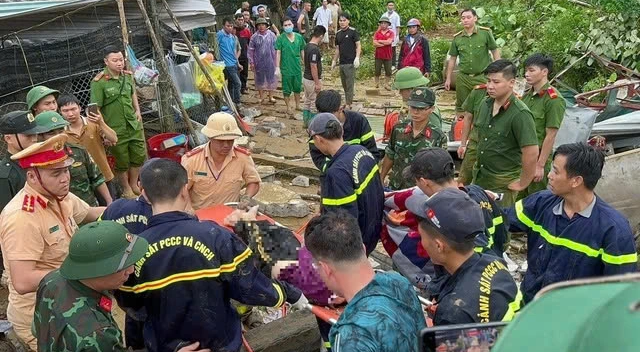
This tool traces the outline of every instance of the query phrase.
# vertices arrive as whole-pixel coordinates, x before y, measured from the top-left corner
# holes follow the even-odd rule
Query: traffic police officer
[[[116,132],[118,139],[116,145],[110,148],[110,152],[115,158],[115,167],[116,175],[123,191],[123,198],[133,198],[140,192],[136,185],[140,167],[146,159],[146,150],[141,112],[136,93],[133,73],[125,70],[124,57],[121,51],[113,46],[108,46],[104,50],[105,69],[96,76],[91,83],[91,102],[97,104],[104,119],[108,126]]]
[[[100,170],[85,148],[77,144],[65,143],[66,152],[75,160],[70,169],[71,178],[70,185],[70,191],[91,206],[97,206],[98,202],[95,193],[98,192],[103,197],[110,197],[109,191],[104,178]],[[69,124],[61,115],[54,111],[46,111],[36,115],[36,123],[44,127],[45,131],[39,135],[39,139],[43,141],[60,134],[63,134],[65,129]]]
[[[321,185],[321,200],[323,212],[345,209],[358,221],[367,255],[374,250],[380,237],[381,221],[383,211],[384,193],[376,159],[368,150],[361,146],[345,144],[342,138],[343,130],[339,120],[331,113],[318,113],[311,122],[309,128],[309,134],[315,145],[323,154],[331,158],[326,168],[326,172]]]
[[[464,28],[463,30],[455,34],[449,51],[450,58],[448,64],[445,85],[445,89],[449,90],[451,87],[453,71],[459,56],[458,72],[456,74],[455,84],[456,94],[456,111],[459,118],[462,118],[462,105],[474,86],[485,83],[484,70],[492,60],[489,52],[490,50],[494,60],[500,59],[500,54],[493,36],[489,28],[477,26],[476,23],[478,18],[475,9],[464,9],[461,13],[461,21]]]
[[[391,170],[389,181],[389,187],[394,190],[398,190],[408,188],[414,186],[413,180],[407,180],[402,174],[405,167],[409,165],[411,161],[419,150],[428,147],[447,147],[447,137],[441,130],[432,128],[428,124],[431,115],[435,108],[435,102],[436,98],[434,92],[426,87],[418,87],[413,90],[407,103],[410,109],[411,119],[399,122],[395,125],[388,144],[385,150],[385,156],[382,162],[381,176],[383,180]]]
[[[10,157],[26,170],[27,180],[25,186],[7,205],[0,215],[0,240],[4,258],[4,265],[8,273],[9,293],[9,304],[7,310],[7,317],[19,337],[33,349],[36,349],[36,342],[31,332],[36,289],[42,278],[51,271],[57,269],[67,255],[69,242],[78,227],[77,223],[95,221],[104,208],[93,208],[76,196],[69,193],[69,167],[75,162],[65,153],[64,146],[66,135],[58,135],[44,142],[37,143]]]
[[[526,188],[533,179],[538,152],[537,141],[533,116],[524,103],[514,96],[513,89],[516,73],[516,66],[509,61],[500,59],[490,64],[487,68],[488,81],[487,92],[489,96],[480,107],[474,121],[474,128],[478,134],[478,150],[477,159],[473,171],[474,175],[472,183],[478,185],[482,188],[505,194],[500,204],[504,207],[514,205],[518,192]]]
[[[473,167],[477,159],[477,146],[478,142],[477,131],[472,128],[473,124],[473,119],[477,114],[481,105],[487,97],[487,84],[481,84],[476,86],[472,92],[468,95],[462,106],[463,116],[463,127],[460,145],[457,152],[459,158],[463,160],[460,167],[458,181],[464,185],[471,183],[473,176]]]
[[[238,127],[237,123],[232,115],[220,112],[212,114],[209,118],[206,126],[202,128],[202,133],[210,140],[205,144],[200,146],[183,156],[181,163],[187,171],[189,176],[189,189],[193,208],[196,209],[229,202],[238,202],[240,198],[240,190],[246,185],[245,198],[251,198],[258,193],[261,181],[249,151],[243,148],[233,146],[235,139],[242,137],[242,133]]]
[[[42,126],[38,126],[32,113],[25,111],[15,111],[7,114],[0,118],[0,132],[7,146],[7,152],[0,162],[0,212],[15,195],[24,187],[26,180],[26,171],[19,166],[15,161],[11,160],[12,155],[28,147],[37,141],[37,134],[41,133],[45,130]]]
[[[541,288],[556,282],[583,278],[613,275],[637,271],[637,258],[634,236],[628,221],[624,216],[596,195],[594,189],[602,174],[605,159],[601,152],[584,143],[560,145],[554,154],[552,171],[548,174],[549,190],[539,192],[517,202],[514,208],[506,210],[511,232],[521,231],[527,233],[527,256],[529,265],[521,286],[523,291],[525,302],[529,302]]]
[[[184,212],[190,205],[187,172],[179,163],[168,159],[154,159],[143,165],[140,176],[145,193],[151,203],[154,214],[149,221],[148,228],[139,235],[150,243],[149,249],[144,257],[135,264],[134,273],[115,295],[121,307],[137,309],[145,307],[147,315],[144,332],[145,345],[149,351],[174,351],[177,347],[199,341],[202,347],[214,350],[239,351],[241,344],[241,322],[229,299],[234,299],[244,304],[279,307],[286,301],[299,308],[308,302],[299,290],[287,284],[267,278],[255,266],[251,251],[237,236],[211,221],[202,221]]]
[[[28,108],[32,113],[36,116],[42,112],[47,111],[56,111],[58,107],[57,104],[57,96],[59,95],[59,91],[49,88],[45,86],[36,86],[29,90],[26,97]]]
[[[444,267],[449,276],[430,310],[435,326],[451,324],[480,323],[495,321],[510,321],[521,306],[522,296],[514,280],[500,258],[491,255],[474,252],[474,238],[485,231],[485,222],[479,205],[466,193],[454,188],[446,188],[431,196],[415,214],[420,217],[419,230],[422,244],[434,263]]]
[[[549,173],[551,165],[551,153],[555,142],[555,138],[563,120],[566,107],[566,102],[556,89],[549,84],[548,76],[553,67],[553,61],[549,56],[538,53],[532,55],[525,60],[525,77],[528,84],[532,87],[522,96],[522,101],[527,105],[533,115],[536,127],[536,132],[538,140],[538,146],[540,150],[536,166],[534,180],[523,194],[523,199],[527,194],[531,194],[546,189],[547,181],[545,175]]]

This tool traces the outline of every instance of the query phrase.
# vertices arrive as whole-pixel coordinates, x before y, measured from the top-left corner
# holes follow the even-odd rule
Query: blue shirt
[[[396,273],[377,273],[372,281],[355,295],[348,304],[335,325],[330,329],[330,340],[333,352],[419,352],[418,339],[420,332],[426,325],[421,305],[413,288],[407,279]]]
[[[220,55],[221,55],[226,67],[233,67],[237,66],[238,62],[236,55],[237,39],[235,35],[231,34],[227,34],[224,30],[217,31],[217,36],[219,48]]]
[[[112,220],[126,227],[129,232],[133,234],[139,234],[145,230],[148,224],[148,220],[152,215],[152,207],[142,195],[135,199],[125,199],[123,198],[116,200],[108,206],[100,217],[100,220]]]
[[[594,195],[594,202],[583,211],[569,218],[562,208],[563,199],[546,190],[534,194],[516,203],[515,207],[506,211],[511,231],[527,232],[527,256],[528,268],[523,280],[521,288],[526,303],[530,301],[540,289],[550,284],[562,281],[583,278],[622,274],[636,271],[637,254],[632,230],[627,219],[600,198]]]

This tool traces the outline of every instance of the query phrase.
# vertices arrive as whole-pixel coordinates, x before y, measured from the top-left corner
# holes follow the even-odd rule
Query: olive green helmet
[[[64,119],[60,114],[54,111],[45,111],[35,116],[36,125],[41,127],[45,130],[41,133],[49,132],[58,129],[63,128],[69,125],[69,122]]]
[[[34,86],[27,94],[26,100],[27,100],[28,109],[32,109],[35,104],[41,99],[49,95],[53,94],[57,98],[59,91],[49,88],[45,86]]]
[[[406,67],[397,71],[393,85],[393,89],[414,89],[412,88],[427,86],[430,82],[428,78],[424,77],[420,70],[414,67]]]

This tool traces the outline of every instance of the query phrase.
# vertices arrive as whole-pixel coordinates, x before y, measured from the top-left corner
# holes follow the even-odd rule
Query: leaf
[[[593,57],[589,57],[587,61],[587,65],[590,66],[592,65],[594,61]]]
[[[612,83],[616,81],[617,79],[617,75],[614,71],[607,80],[609,82],[607,83]]]
[[[496,39],[496,43],[498,47],[503,47],[506,43],[507,42],[503,39],[501,38],[497,38],[499,39]]]
[[[479,8],[475,8],[478,18],[481,18],[485,16],[486,14],[486,12],[484,8],[482,7],[477,7]]]
[[[511,14],[508,18],[507,21],[513,25],[515,25],[517,23],[517,19],[515,14]]]

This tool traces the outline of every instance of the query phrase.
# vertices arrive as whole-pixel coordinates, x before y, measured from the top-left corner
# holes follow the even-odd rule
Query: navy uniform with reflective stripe
[[[598,197],[594,195],[594,201],[588,208],[569,219],[563,209],[563,199],[546,190],[534,194],[516,203],[515,207],[507,210],[507,214],[511,232],[522,231],[528,234],[528,268],[521,286],[525,302],[529,302],[541,288],[560,281],[635,272],[637,259],[633,233],[627,219],[620,213]]]
[[[462,188],[475,202],[479,204],[482,210],[485,221],[487,232],[476,237],[476,247],[474,251],[492,254],[502,257],[502,255],[507,237],[507,228],[504,223],[504,214],[502,210],[495,201],[489,198],[482,187],[475,185],[470,185]]]
[[[343,125],[343,140],[350,145],[360,145],[368,149],[378,161],[380,158],[380,151],[379,151],[376,143],[374,134],[366,117],[362,114],[357,112],[345,110],[345,122]],[[330,159],[320,152],[311,140],[309,143],[310,155],[315,166],[322,172],[326,171]]]
[[[244,304],[279,307],[286,301],[295,302],[300,298],[301,292],[292,286],[267,278],[255,266],[251,250],[228,230],[210,221],[200,221],[187,213],[174,211],[155,215],[149,221],[148,228],[139,235],[150,243],[147,255],[135,264],[134,273],[115,295],[122,307],[137,309],[145,307],[148,315],[144,329],[144,336],[147,349],[151,352],[160,351],[174,351],[179,343],[200,341],[200,348],[208,348],[214,351],[239,351],[241,344],[241,322],[230,302],[232,298]]]
[[[380,237],[384,204],[384,193],[376,159],[368,150],[361,146],[344,144],[332,158],[328,164],[321,186],[322,211],[333,211],[340,208],[345,209],[357,219],[367,251],[367,255],[373,251]]]
[[[115,201],[108,206],[100,217],[100,220],[113,220],[126,227],[129,232],[133,234],[139,234],[145,230],[148,224],[148,220],[152,215],[152,207],[142,195],[135,199],[126,199],[122,198]]]

